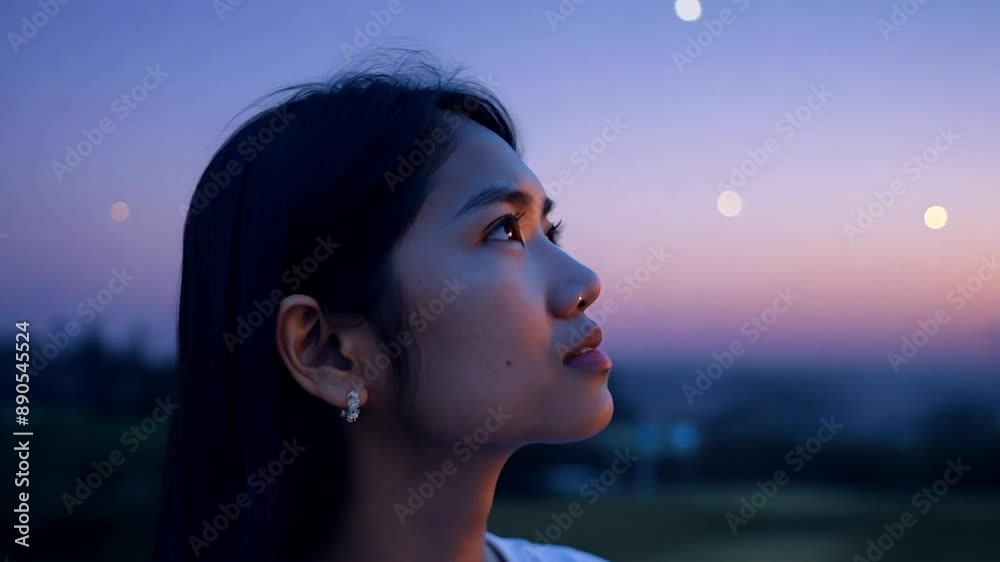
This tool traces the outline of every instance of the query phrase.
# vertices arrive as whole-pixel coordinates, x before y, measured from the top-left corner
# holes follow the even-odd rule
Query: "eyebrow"
[[[519,208],[525,208],[530,206],[536,201],[534,197],[525,191],[505,186],[492,186],[478,193],[467,201],[458,211],[454,217],[458,217],[481,207],[486,207],[498,203],[507,203]],[[542,216],[548,215],[553,208],[555,203],[551,198],[545,195],[542,207]]]

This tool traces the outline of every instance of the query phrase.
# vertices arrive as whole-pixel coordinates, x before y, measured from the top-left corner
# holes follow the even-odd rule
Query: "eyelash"
[[[524,212],[512,214],[508,214],[501,217],[491,225],[487,227],[486,234],[489,235],[500,226],[510,225],[512,234],[520,237],[520,220],[524,217]],[[563,221],[561,220],[549,228],[546,234],[547,238],[553,243],[557,245],[561,234]],[[523,238],[520,241],[524,246]]]

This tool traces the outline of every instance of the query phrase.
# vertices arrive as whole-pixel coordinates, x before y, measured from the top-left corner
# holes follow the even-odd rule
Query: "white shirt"
[[[605,559],[596,556],[567,546],[540,544],[521,539],[499,537],[487,531],[486,536],[487,543],[494,546],[500,553],[505,562],[610,562]]]

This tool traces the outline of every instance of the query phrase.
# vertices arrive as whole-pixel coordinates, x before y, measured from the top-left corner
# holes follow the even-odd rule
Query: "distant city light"
[[[690,421],[685,420],[679,422],[674,425],[671,431],[670,438],[671,443],[675,449],[685,451],[695,449],[700,445],[701,439],[700,433],[696,425]]]
[[[130,212],[129,207],[124,201],[117,201],[110,207],[110,215],[112,220],[119,223],[124,222],[129,219]]]
[[[933,230],[937,230],[943,228],[948,223],[948,217],[947,210],[941,206],[931,206],[924,212],[924,221],[927,227]]]
[[[701,17],[702,11],[702,7],[699,0],[675,0],[674,7],[676,13],[679,18],[684,21],[696,21]]]
[[[741,215],[743,204],[741,196],[736,192],[731,190],[727,190],[720,193],[717,200],[717,207],[720,213],[724,216],[732,218]]]

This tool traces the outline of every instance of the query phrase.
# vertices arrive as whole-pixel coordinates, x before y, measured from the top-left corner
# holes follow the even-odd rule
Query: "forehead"
[[[431,185],[425,205],[426,213],[436,218],[453,217],[468,199],[485,189],[499,185],[515,187],[531,195],[540,206],[546,196],[537,178],[520,157],[503,139],[482,125],[463,118],[453,133],[454,143],[445,160],[437,168],[429,179]]]

